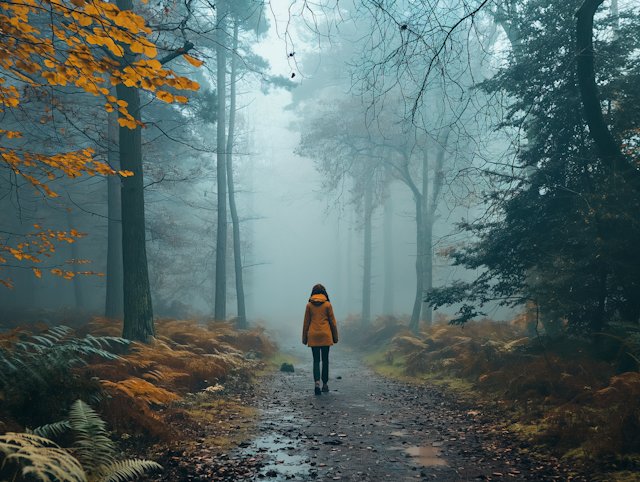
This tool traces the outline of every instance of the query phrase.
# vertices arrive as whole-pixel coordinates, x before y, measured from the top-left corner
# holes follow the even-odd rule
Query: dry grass
[[[143,446],[153,442],[170,442],[181,438],[180,428],[196,422],[188,412],[190,405],[181,402],[186,395],[202,393],[202,399],[220,399],[224,392],[217,390],[203,391],[211,387],[229,386],[242,379],[248,379],[265,364],[259,359],[271,357],[277,350],[261,327],[245,331],[238,331],[232,323],[201,323],[197,320],[183,321],[165,319],[156,321],[157,337],[151,344],[133,344],[126,352],[122,349],[117,360],[86,359],[86,366],[74,368],[75,380],[87,380],[93,388],[100,387],[104,395],[97,408],[103,418],[116,433],[130,436]],[[120,336],[123,322],[97,317],[76,330],[80,336]],[[20,337],[12,332],[6,335],[8,344],[18,342]],[[18,428],[9,423],[0,429],[8,427],[14,430]]]
[[[230,322],[210,322],[202,325],[198,320],[184,321],[165,319],[156,321],[157,336],[154,342],[147,345],[137,344],[118,361],[89,366],[86,370],[88,375],[99,378],[106,391],[113,397],[101,405],[102,414],[118,432],[138,433],[146,431],[150,439],[162,441],[174,440],[178,436],[172,428],[171,422],[177,420],[184,424],[193,418],[181,408],[166,409],[189,394],[201,392],[209,387],[227,383],[231,377],[248,377],[260,368],[261,362],[245,358],[246,352],[252,352],[260,358],[268,357],[277,351],[275,345],[269,341],[262,327],[240,332]],[[96,318],[85,328],[91,335],[112,334],[121,331],[121,323],[103,318]]]
[[[430,326],[422,324],[418,335],[408,331],[408,320],[384,316],[365,330],[359,330],[357,320],[348,320],[346,325],[349,341],[365,350],[368,362],[388,376],[413,377],[416,381],[437,378],[452,386],[459,380],[472,388],[473,396],[483,399],[485,410],[499,410],[511,426],[536,445],[544,446],[556,455],[580,455],[599,460],[614,456],[640,454],[640,376],[637,363],[629,362],[637,358],[628,339],[621,336],[602,336],[595,342],[567,336],[554,340],[546,337],[527,337],[532,332],[522,316],[510,323],[487,320],[468,323],[464,328],[448,325],[444,318]]]

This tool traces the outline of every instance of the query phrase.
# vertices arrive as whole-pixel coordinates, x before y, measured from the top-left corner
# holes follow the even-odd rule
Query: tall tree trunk
[[[335,246],[334,262],[335,264],[333,271],[334,279],[335,281],[333,289],[338,293],[342,293],[342,272],[343,262],[341,252],[341,222],[342,220],[340,215],[338,215],[336,227],[336,232],[334,236]]]
[[[423,272],[424,276],[423,295],[433,287],[433,229],[436,218],[436,213],[441,191],[444,183],[444,164],[446,157],[446,149],[452,128],[446,127],[439,135],[436,147],[437,151],[431,195],[429,189],[428,160],[426,146],[425,147],[425,156],[423,162],[423,205],[424,223],[423,227],[424,231],[424,257]],[[431,324],[433,320],[433,311],[430,305],[424,304],[423,309],[423,318],[426,323]]]
[[[86,308],[85,301],[84,292],[80,275],[76,274],[73,278],[74,293],[75,299],[75,306],[82,309]],[[71,242],[70,245],[72,259],[75,263],[80,259],[77,246],[77,242]],[[71,213],[67,210],[67,222],[69,231],[73,230],[72,229],[72,218]]]
[[[123,125],[119,129],[119,151],[121,168],[134,174],[122,179],[121,200],[123,271],[123,310],[124,314],[123,337],[132,340],[146,342],[150,336],[155,336],[155,330],[149,281],[146,248],[146,236],[143,173],[141,138],[141,129],[138,124],[133,130]],[[139,88],[128,87],[121,83],[116,86],[118,100],[127,102],[127,109],[136,122],[141,120]],[[121,11],[132,10],[132,0],[117,0],[116,4]],[[135,61],[135,55],[128,51],[123,58],[128,65]]]
[[[226,112],[226,66],[225,31],[226,1],[219,1],[217,5],[217,22],[216,35],[217,45],[216,49],[217,61],[217,92],[218,96],[217,117],[217,170],[217,198],[218,202],[217,213],[216,264],[215,295],[214,320],[226,320],[226,278],[227,244],[227,185],[225,148],[226,148],[225,136]]]
[[[364,215],[364,265],[363,282],[362,305],[362,313],[361,324],[365,326],[369,325],[371,320],[371,265],[372,261],[371,246],[371,224],[373,197],[371,181],[370,180],[365,188]]]
[[[352,249],[353,227],[355,221],[354,219],[355,211],[353,206],[350,211],[350,217],[348,226],[346,256],[346,284],[347,282],[345,305],[345,312],[349,313],[352,306],[353,294],[353,268]]]
[[[576,35],[578,52],[577,67],[578,79],[585,117],[592,137],[598,148],[602,162],[610,174],[622,173],[630,179],[636,179],[639,174],[638,170],[628,162],[605,123],[599,98],[597,85],[595,79],[593,38],[593,20],[595,13],[604,0],[585,0],[577,13]]]
[[[236,111],[236,82],[237,54],[233,54],[230,81],[230,103],[229,130],[227,139],[226,166],[228,182],[229,196],[229,205],[233,229],[233,242],[237,305],[238,316],[237,317],[237,326],[241,329],[247,329],[247,325],[243,279],[243,273],[240,234],[240,227],[235,200],[232,160]],[[238,24],[236,19],[234,26],[234,36],[233,51],[237,53],[238,43]]]
[[[421,310],[423,302],[424,268],[424,255],[423,250],[424,244],[424,222],[422,210],[422,195],[414,192],[414,199],[416,207],[416,225],[417,229],[416,238],[416,260],[415,264],[416,274],[416,291],[413,310],[410,322],[409,329],[415,333],[418,331]]]
[[[383,314],[389,315],[393,315],[394,311],[394,274],[393,251],[393,244],[392,240],[393,234],[393,200],[390,193],[385,202],[385,210],[383,224],[384,261],[384,281],[383,308]]]
[[[254,226],[253,217],[255,216],[254,209],[254,183],[253,183],[255,164],[252,155],[248,160],[249,164],[246,177],[247,193],[245,197],[247,210],[249,216],[245,224],[246,228],[245,243],[246,243],[245,254],[245,268],[243,271],[243,281],[246,289],[245,298],[247,316],[252,319],[255,315],[254,304],[255,300],[254,291],[255,282],[254,259],[254,251],[253,247],[254,239]],[[254,145],[251,140],[248,145]]]
[[[105,318],[123,318],[123,276],[122,243],[121,202],[121,180],[119,175],[107,176],[108,234],[105,309]],[[108,114],[107,150],[108,149],[107,157],[110,167],[117,171],[121,169],[118,150],[118,130],[117,113],[114,111]]]
[[[429,214],[430,210],[429,201],[429,171],[428,140],[426,135],[423,150],[422,175],[422,204],[424,243],[422,249],[423,263],[422,261],[423,271],[423,291],[422,296],[424,299],[424,292],[432,287],[432,281],[433,277],[432,270],[432,226]],[[422,302],[422,318],[425,323],[432,324],[432,307]]]
[[[424,276],[423,293],[423,300],[425,293],[433,287],[433,224],[433,218],[428,216],[424,223],[424,240],[425,244],[424,251],[424,257],[423,272]],[[423,312],[422,316],[425,323],[430,325],[433,321],[433,310],[431,306],[426,303],[423,303]]]
[[[598,286],[598,307],[596,311],[594,319],[592,321],[592,328],[594,333],[600,333],[604,329],[605,323],[605,309],[608,296],[607,283],[608,273],[605,265],[602,262],[598,274],[599,281]]]

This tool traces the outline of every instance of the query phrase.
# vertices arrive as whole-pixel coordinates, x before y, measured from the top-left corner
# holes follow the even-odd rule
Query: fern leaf
[[[179,396],[167,390],[158,387],[140,378],[133,377],[123,381],[115,383],[105,380],[100,381],[105,387],[114,389],[123,393],[129,397],[147,402],[148,404],[169,405],[175,401],[180,400]]]
[[[22,466],[22,475],[46,482],[87,482],[84,472],[78,461],[67,452],[48,439],[31,434],[21,433],[8,433],[0,437],[0,451],[6,455],[2,467],[12,463]]]
[[[106,435],[105,423],[94,410],[81,400],[78,400],[72,405],[69,416],[69,423],[76,436],[76,441],[74,445],[74,450],[89,475],[96,472],[100,466],[110,465],[113,461],[113,456],[115,449],[113,443]]]
[[[71,426],[68,421],[62,421],[54,423],[45,425],[38,427],[31,432],[36,435],[50,439],[58,436],[71,428]]]
[[[60,447],[52,441],[44,437],[28,433],[16,433],[8,432],[0,437],[0,452],[7,454],[13,453],[21,447],[26,446],[49,447]]]
[[[69,335],[73,332],[73,329],[69,327],[62,325],[57,325],[59,326],[52,327],[47,330],[47,332],[53,336],[57,337],[58,341],[62,340],[65,337]]]
[[[159,471],[163,470],[162,466],[155,462],[144,460],[131,460],[118,461],[102,468],[103,476],[99,479],[99,482],[127,482],[134,479],[139,476],[152,471]]]

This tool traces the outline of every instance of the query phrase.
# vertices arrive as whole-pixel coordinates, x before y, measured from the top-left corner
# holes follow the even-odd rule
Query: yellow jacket
[[[303,330],[302,343],[311,347],[330,346],[338,342],[338,336],[337,327],[331,304],[327,299],[325,295],[319,294],[311,296],[310,300],[306,307]]]

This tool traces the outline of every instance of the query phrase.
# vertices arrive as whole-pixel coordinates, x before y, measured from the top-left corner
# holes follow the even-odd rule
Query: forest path
[[[513,478],[531,480],[587,480],[577,476],[569,477],[569,471],[553,458],[541,461],[518,455],[519,442],[506,431],[494,428],[494,423],[483,416],[480,408],[445,394],[443,389],[431,386],[418,387],[379,376],[364,365],[356,355],[337,346],[331,347],[329,392],[316,396],[313,391],[312,361],[311,350],[297,342],[281,343],[283,353],[298,357],[294,373],[277,372],[263,378],[260,383],[262,395],[256,402],[261,414],[258,424],[259,435],[237,453],[240,459],[257,458],[262,468],[250,477],[269,481],[294,480],[404,481],[419,478],[440,481],[500,480]]]

